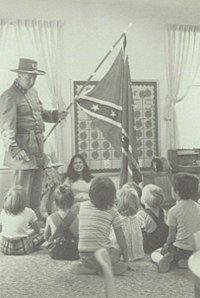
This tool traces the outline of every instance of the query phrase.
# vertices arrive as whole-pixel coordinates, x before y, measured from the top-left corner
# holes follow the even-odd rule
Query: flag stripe
[[[84,111],[89,115],[98,119],[103,120],[106,122],[107,122],[114,125],[115,126],[121,129],[121,123],[120,123],[109,118],[103,115],[101,115],[91,111],[92,110],[89,110],[80,105],[79,105],[82,110]]]
[[[81,107],[88,111],[88,114],[94,113],[92,114],[96,116],[96,117],[102,119],[101,116],[108,118],[108,120],[107,121],[114,124],[118,122],[120,125],[121,123],[121,114],[122,112],[117,109],[111,108],[104,104],[103,105],[101,100],[99,103],[97,103],[91,100],[84,99],[82,100],[83,99],[77,101],[78,104],[79,102],[80,107]]]
[[[122,111],[122,107],[118,105],[108,101],[109,100],[104,100],[97,98],[96,98],[89,96],[83,95],[82,94],[81,99],[85,99],[89,101],[103,105],[109,107],[113,108],[117,110]]]
[[[122,135],[125,135],[126,138],[128,138],[128,134],[127,133],[122,126]]]
[[[136,169],[140,172],[140,168],[138,163],[134,158],[132,152],[132,150],[128,152],[122,147],[122,153],[125,157],[126,158],[130,160],[131,160],[131,161]]]

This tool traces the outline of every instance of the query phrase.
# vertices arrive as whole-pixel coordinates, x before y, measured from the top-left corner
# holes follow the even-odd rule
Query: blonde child
[[[161,206],[164,200],[164,194],[163,190],[159,187],[153,184],[149,184],[143,187],[141,200],[145,207],[144,209],[138,212],[138,216],[142,217],[144,222],[143,238],[143,242],[144,248],[145,253],[149,253],[156,249],[160,247],[165,243],[168,233],[168,228],[165,223],[166,219],[166,213]]]
[[[140,204],[139,210],[138,211],[141,209],[145,208],[144,204],[141,202],[142,193],[142,189],[136,182],[132,181],[133,182],[128,182],[122,186],[122,188],[126,188],[135,189],[138,195],[139,200]]]
[[[128,252],[128,260],[131,261],[144,258],[145,255],[143,245],[143,240],[142,231],[143,223],[137,215],[137,213],[141,206],[139,199],[138,194],[135,189],[133,189],[128,187],[124,187],[117,192],[118,203],[117,204],[119,213],[120,213],[123,225],[123,229],[125,236]]]
[[[40,233],[40,226],[39,228],[37,217],[35,213],[32,209],[26,207],[26,192],[20,185],[16,185],[9,190],[4,199],[3,205],[3,209],[1,213],[2,235],[0,245],[0,249],[4,254],[9,255],[21,255],[28,254],[38,249],[40,245],[44,242],[43,232]]]

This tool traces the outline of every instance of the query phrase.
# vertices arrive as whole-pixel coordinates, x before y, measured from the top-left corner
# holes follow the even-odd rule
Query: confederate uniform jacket
[[[0,100],[0,127],[3,141],[6,150],[3,164],[14,169],[22,170],[31,169],[36,169],[44,167],[46,159],[43,150],[43,139],[44,125],[43,121],[48,122],[54,122],[58,121],[58,110],[50,111],[44,110],[40,101],[36,89],[25,90],[20,86],[16,80],[12,86],[1,95]],[[31,161],[19,160],[19,161],[14,158],[17,153],[22,150],[25,151],[30,160]]]

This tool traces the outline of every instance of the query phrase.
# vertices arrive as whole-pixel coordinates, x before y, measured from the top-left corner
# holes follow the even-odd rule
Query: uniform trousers
[[[40,169],[20,170],[15,170],[14,175],[14,185],[20,185],[26,190],[27,196],[27,207],[29,207],[34,210],[39,220],[40,218],[40,204],[42,189],[42,174],[43,170],[42,168]]]

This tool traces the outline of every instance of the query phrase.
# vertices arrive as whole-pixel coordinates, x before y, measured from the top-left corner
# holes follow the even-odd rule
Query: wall
[[[192,24],[200,24],[200,9],[169,7],[147,6],[148,1],[120,0],[101,1],[95,0],[66,0],[68,1],[38,0],[33,1],[25,0],[21,0],[19,6],[16,6],[12,0],[2,0],[1,7],[0,17],[6,18],[39,19],[62,19],[66,21],[64,36],[65,43],[63,60],[64,70],[64,91],[66,104],[73,100],[72,93],[72,84],[73,80],[85,80],[89,77],[103,57],[122,33],[127,27],[129,23],[133,23],[128,32],[128,49],[132,80],[157,80],[159,83],[158,113],[159,119],[159,152],[161,156],[165,156],[167,149],[165,145],[165,125],[163,119],[163,109],[165,97],[167,92],[165,76],[165,60],[164,45],[165,37],[164,35],[165,25],[169,23]],[[73,119],[73,113],[69,119],[68,130],[66,134],[69,140],[68,155],[70,159],[74,150]],[[93,79],[100,79],[115,56],[113,54]]]

